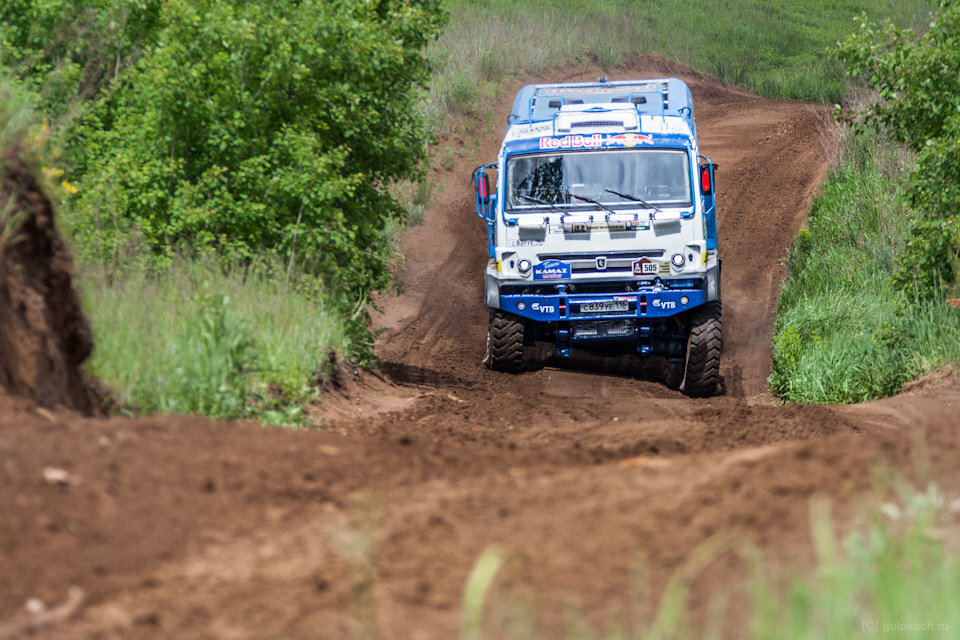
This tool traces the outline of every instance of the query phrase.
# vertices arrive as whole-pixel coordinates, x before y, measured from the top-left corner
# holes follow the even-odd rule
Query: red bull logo
[[[651,135],[631,133],[623,133],[625,134],[610,135],[606,137],[606,145],[617,144],[627,147],[633,147],[642,144],[654,144]]]
[[[600,148],[603,144],[603,138],[602,134],[594,134],[590,136],[576,135],[570,135],[560,138],[542,137],[539,141],[539,146],[540,150],[557,149],[584,148]]]

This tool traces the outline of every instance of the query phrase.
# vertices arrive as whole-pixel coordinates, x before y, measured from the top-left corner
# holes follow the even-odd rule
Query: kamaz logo
[[[602,271],[607,268],[607,258],[604,256],[599,256],[595,258],[596,270]]]

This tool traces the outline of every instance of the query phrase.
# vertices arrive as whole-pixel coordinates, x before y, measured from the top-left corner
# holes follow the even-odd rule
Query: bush
[[[439,0],[285,0],[269,3],[209,0],[81,0],[19,0],[0,7],[0,44],[3,60],[39,98],[40,107],[62,127],[63,163],[69,185],[64,222],[84,259],[116,264],[122,261],[132,245],[146,243],[161,267],[174,257],[218,252],[230,264],[274,255],[300,272],[323,280],[341,312],[352,317],[360,356],[366,355],[366,311],[352,313],[371,291],[390,284],[391,233],[407,214],[392,193],[392,184],[422,178],[429,135],[417,105],[431,72],[422,50],[440,31],[444,18]]]
[[[879,93],[880,101],[859,114],[865,123],[886,128],[898,141],[906,143],[919,154],[917,167],[912,174],[907,197],[916,212],[910,239],[900,257],[892,281],[901,289],[918,298],[933,298],[946,292],[960,293],[960,185],[956,182],[960,171],[960,53],[960,1],[941,0],[939,12],[926,33],[918,37],[911,31],[898,28],[889,23],[878,28],[864,19],[858,33],[847,38],[838,49],[838,57],[846,63],[849,75],[862,78]]]
[[[269,252],[300,263],[355,302],[368,290],[386,285],[389,247],[381,232],[390,218],[401,218],[405,212],[386,187],[391,181],[418,177],[425,154],[426,131],[413,106],[430,71],[419,50],[440,30],[437,2],[301,2],[255,3],[175,0],[162,5],[158,40],[76,129],[71,146],[80,193],[74,200],[73,226],[82,243],[102,260],[112,260],[128,233],[135,228],[158,255],[214,249],[241,260]]]

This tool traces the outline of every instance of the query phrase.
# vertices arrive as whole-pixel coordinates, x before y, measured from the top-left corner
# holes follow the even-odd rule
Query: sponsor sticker
[[[556,311],[556,306],[535,302],[531,304],[531,309],[538,312],[542,314],[554,314]]]
[[[642,258],[632,263],[632,272],[634,276],[655,275],[658,273],[659,267],[658,263],[654,262],[647,258]]]
[[[604,139],[602,134],[594,134],[590,136],[576,135],[569,135],[558,138],[554,137],[541,137],[539,140],[539,148],[542,150],[559,149],[584,148],[598,148],[603,146]]]
[[[632,133],[622,133],[620,134],[594,134],[589,136],[579,135],[568,135],[560,137],[540,137],[539,142],[539,150],[545,150],[595,148],[600,148],[604,146],[617,145],[630,148],[640,145],[655,144],[652,135]]]
[[[569,278],[571,275],[571,269],[569,264],[556,260],[548,260],[534,266],[533,274],[534,280],[549,280]]]
[[[650,135],[630,133],[622,133],[624,134],[608,135],[605,142],[607,145],[618,144],[627,147],[633,147],[642,144],[653,144],[653,139]]]
[[[626,223],[615,222],[609,223],[602,221],[587,223],[577,223],[569,224],[567,227],[569,233],[589,233],[593,231],[600,231],[605,230],[613,232],[616,231],[624,231],[629,230],[629,225]]]
[[[652,302],[653,307],[658,307],[665,310],[672,310],[676,308],[676,302],[668,300],[662,300],[658,298],[654,298]]]

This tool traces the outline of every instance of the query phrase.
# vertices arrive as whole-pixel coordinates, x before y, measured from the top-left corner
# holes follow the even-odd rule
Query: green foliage
[[[73,201],[72,226],[82,245],[103,261],[113,261],[134,229],[158,255],[214,249],[239,260],[273,252],[322,277],[351,304],[388,280],[386,264],[390,248],[382,233],[387,221],[405,214],[386,186],[391,181],[418,176],[427,138],[422,121],[413,114],[417,87],[423,86],[430,72],[419,51],[441,26],[436,2],[283,2],[266,4],[170,1],[162,6],[158,39],[75,130],[70,147],[80,193]]]
[[[220,418],[254,417],[262,421],[289,424],[301,421],[303,404],[317,396],[317,379],[331,372],[322,370],[330,352],[344,352],[348,344],[342,322],[325,307],[323,292],[307,287],[308,280],[287,274],[286,266],[277,262],[259,262],[224,269],[223,263],[210,259],[188,260],[174,259],[168,267],[158,272],[149,257],[128,254],[124,269],[111,271],[92,265],[81,268],[80,289],[97,339],[88,368],[113,390],[121,404],[141,412],[195,413]]]
[[[941,295],[944,289],[957,294],[960,283],[960,188],[956,180],[960,172],[960,1],[941,0],[939,12],[922,37],[888,23],[880,28],[863,20],[858,33],[847,38],[836,51],[852,76],[861,78],[879,93],[880,100],[860,114],[864,122],[885,128],[897,139],[919,152],[918,164],[911,177],[908,200],[917,212],[910,239],[900,257],[893,281],[899,287],[917,297],[929,298]]]
[[[0,5],[0,62],[12,70],[21,81],[39,96],[47,114],[59,119],[78,103],[95,95],[142,53],[142,48],[154,41],[157,33],[161,0],[7,0]]]
[[[431,72],[422,50],[439,32],[444,19],[439,0],[287,0],[271,3],[170,0],[16,0],[0,5],[0,56],[60,131],[67,182],[64,222],[84,259],[117,265],[134,245],[147,244],[161,269],[175,255],[199,255],[215,250],[229,263],[276,255],[295,272],[323,280],[339,311],[350,318],[358,358],[369,357],[366,309],[353,313],[372,290],[388,285],[393,233],[407,214],[389,188],[397,182],[422,180],[428,132],[416,106]]]
[[[891,284],[890,276],[897,268],[897,258],[905,242],[913,242],[906,195],[897,178],[911,166],[910,155],[896,153],[889,143],[870,134],[854,138],[839,167],[831,173],[811,209],[808,230],[802,230],[788,253],[789,274],[778,300],[778,315],[774,329],[771,390],[784,400],[800,402],[855,402],[891,395],[913,378],[948,364],[960,363],[960,315],[940,301],[920,301]],[[871,158],[887,158],[888,166]]]
[[[428,133],[416,105],[431,74],[422,49],[438,34],[444,19],[439,0],[292,0],[264,3],[169,0],[14,0],[0,6],[0,59],[34,98],[59,135],[62,168],[46,167],[47,177],[60,179],[61,219],[84,262],[88,279],[100,286],[85,286],[98,344],[91,368],[137,411],[196,412],[217,417],[257,416],[268,421],[291,422],[303,401],[312,396],[318,367],[332,349],[366,361],[372,352],[366,303],[370,291],[388,285],[394,235],[409,210],[420,216],[430,191],[422,180]],[[400,203],[392,191],[395,184],[414,184],[412,203]]]

